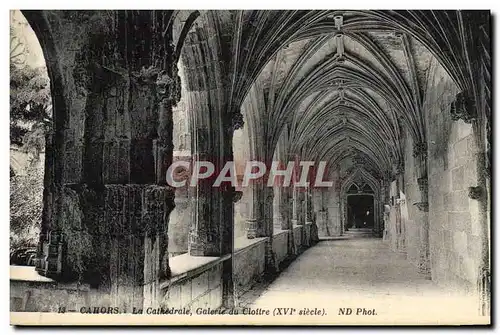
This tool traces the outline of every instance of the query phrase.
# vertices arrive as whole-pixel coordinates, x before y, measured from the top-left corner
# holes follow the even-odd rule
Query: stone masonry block
[[[453,234],[453,244],[454,250],[458,255],[462,255],[467,253],[467,236],[465,232],[459,231],[455,231]]]
[[[214,289],[210,291],[209,296],[209,307],[212,308],[217,308],[221,306],[222,304],[222,288],[223,287],[219,286]]]
[[[481,242],[481,238],[477,236],[472,235],[468,235],[467,238],[467,252],[469,256],[469,257],[476,258],[481,254],[482,243]]]
[[[189,278],[181,284],[181,307],[184,307],[189,305],[192,301],[192,282]]]
[[[222,284],[222,264],[217,264],[217,265],[210,269],[208,273],[208,283],[209,289],[212,289]]]
[[[465,170],[464,166],[461,166],[451,170],[452,182],[452,191],[463,190],[466,188],[465,181]]]
[[[470,217],[470,213],[468,212],[449,212],[448,215],[448,220],[450,229],[454,231],[465,231],[470,230],[470,224],[471,222]]]
[[[462,191],[457,191],[451,192],[445,195],[445,202],[447,206],[446,210],[451,211],[469,211],[469,202],[468,193],[467,189]]]
[[[207,292],[209,287],[208,280],[208,271],[204,272],[198,276],[192,279],[192,298],[195,299]]]
[[[460,140],[454,144],[454,157],[457,163],[462,159],[470,155],[468,148],[467,138],[465,138]]]
[[[168,307],[180,308],[182,304],[181,299],[181,286],[174,283],[174,284],[168,287],[167,293],[165,299],[164,305]]]

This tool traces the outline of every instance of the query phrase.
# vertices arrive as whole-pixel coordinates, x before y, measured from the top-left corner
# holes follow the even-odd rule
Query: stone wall
[[[436,66],[431,79],[431,85],[428,90],[425,106],[427,120],[429,147],[429,209],[430,231],[430,254],[433,279],[440,284],[468,290],[475,286],[477,282],[482,243],[479,222],[479,202],[468,197],[468,187],[475,186],[478,180],[474,138],[472,124],[466,124],[461,120],[453,122],[449,111],[458,89],[441,67]]]
[[[402,251],[406,252],[408,261],[418,267],[420,248],[420,243],[419,245],[421,231],[424,224],[423,214],[419,210],[414,204],[420,201],[421,197],[417,182],[417,172],[415,166],[415,159],[413,156],[414,143],[408,133],[404,133],[404,144],[405,166],[403,181],[399,184],[404,185],[402,190],[400,190],[401,201],[400,205],[401,213],[401,225],[406,228],[402,232],[404,235],[405,244]]]
[[[241,248],[234,253],[234,280],[236,296],[240,296],[251,288],[252,285],[260,280],[265,270],[265,253],[266,245],[269,241],[269,238],[258,238],[249,240],[246,246]]]
[[[239,201],[235,203],[234,208],[234,237],[236,241],[239,237],[244,237],[247,235],[247,231],[248,207],[249,201],[252,201],[251,196],[251,192],[250,188],[241,188],[242,193],[242,197]]]
[[[340,199],[339,191],[334,187],[330,188],[318,188],[313,191],[314,211],[315,210],[318,229],[318,234],[320,237],[337,236],[341,235],[341,222]]]
[[[166,287],[162,293],[163,299],[161,303],[161,307],[166,308],[190,308],[194,313],[196,308],[217,308],[221,306],[222,302],[222,259],[217,259],[210,263],[206,264],[180,274]],[[182,255],[181,257],[190,258],[191,257]]]
[[[22,266],[10,266],[10,311],[15,312],[60,312],[59,307],[65,308],[66,312],[76,311],[77,312],[85,311],[91,306],[100,306],[104,307],[115,306],[112,298],[109,293],[90,288],[89,284],[65,283],[59,283],[51,279],[41,276],[37,274],[34,267]]]
[[[216,308],[221,306],[223,296],[222,291],[223,263],[232,261],[229,254],[223,257],[195,257],[188,254],[171,257],[169,262],[172,273],[171,279],[162,282],[158,285],[152,285],[148,282],[144,286],[144,294],[137,295],[139,299],[124,305],[117,301],[105,291],[93,289],[88,285],[81,285],[74,283],[59,283],[47,278],[38,275],[33,267],[11,267],[11,307],[11,311],[32,311],[57,312],[60,306],[66,306],[67,311],[73,310],[79,313],[81,308],[86,308],[93,306],[113,307],[118,306],[121,312],[125,310],[130,314],[134,307],[145,312],[147,308],[180,308],[187,307],[193,310],[200,307],[209,308]],[[240,247],[234,252],[234,281],[236,296],[240,297],[258,283],[264,280],[266,244],[270,242],[268,237],[263,238],[246,239],[239,242]],[[288,244],[290,231],[286,230],[278,232],[272,237],[272,251],[277,268],[281,270],[286,266],[288,260],[292,259],[313,244],[312,237],[312,224],[294,226],[293,233],[296,254],[290,255],[288,251]],[[29,276],[16,273],[12,269],[19,268],[29,272]]]
[[[452,121],[450,111],[450,105],[457,93],[457,88],[443,68],[434,62],[431,66],[423,107],[427,126],[429,205],[428,215],[421,211],[413,204],[420,201],[420,192],[416,180],[416,173],[413,152],[413,142],[408,133],[404,134],[404,149],[405,161],[404,175],[398,175],[398,180],[391,183],[390,196],[397,201],[390,206],[389,223],[386,227],[386,240],[393,250],[405,252],[409,261],[417,267],[421,248],[420,242],[423,232],[422,228],[427,215],[429,222],[429,247],[431,274],[432,280],[443,286],[452,287],[458,290],[469,291],[477,284],[482,242],[479,221],[479,203],[468,197],[468,187],[477,185],[477,161],[472,126],[462,121]],[[397,183],[401,186],[398,192]]]
[[[276,232],[272,240],[272,249],[274,253],[275,259],[276,264],[278,268],[281,268],[283,263],[286,259],[288,255],[288,244],[289,232],[287,231],[279,231],[281,232]]]

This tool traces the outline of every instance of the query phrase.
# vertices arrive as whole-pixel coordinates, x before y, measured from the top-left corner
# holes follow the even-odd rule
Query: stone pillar
[[[304,204],[305,202],[305,223],[307,224],[311,224],[313,221],[313,209],[312,196],[310,188],[306,188],[304,193],[305,199]]]
[[[189,233],[188,248],[190,256],[223,256],[222,241],[222,229],[221,225],[222,207],[224,200],[223,194],[220,190],[213,187],[214,178],[201,179],[197,181],[196,185],[190,187],[191,211],[191,224]],[[208,132],[208,129],[197,129],[196,137],[200,139],[193,155],[193,163],[197,161],[208,161],[213,162],[212,156],[209,156],[210,149],[203,145],[205,136]]]
[[[273,209],[272,207],[274,194],[273,189],[260,182],[257,182],[251,185],[252,193],[252,197],[249,206],[249,218],[247,221],[249,225],[247,237],[251,239],[259,237],[265,237],[272,236],[273,232]]]
[[[215,170],[212,177],[198,180],[196,184],[190,187],[191,211],[191,225],[189,235],[188,248],[190,256],[222,256],[233,252],[233,225],[234,215],[233,200],[235,196],[235,190],[226,181],[218,187],[213,186],[215,180],[228,159],[232,161],[232,131],[226,131],[223,135],[223,141],[219,143],[218,129],[210,129],[209,125],[203,126],[198,122],[193,139],[193,162],[200,161],[208,161],[214,164]],[[205,101],[199,101],[200,105],[209,104]],[[222,153],[218,154],[219,149]]]
[[[186,78],[187,104],[190,115],[191,144],[194,159],[211,161],[214,165],[214,172],[211,178],[203,179],[190,188],[192,205],[192,217],[188,245],[190,256],[220,256],[234,254],[234,202],[238,196],[230,182],[224,182],[218,187],[212,186],[226,162],[233,161],[232,143],[234,131],[243,126],[241,113],[233,107],[239,103],[229,103],[231,93],[227,84],[232,82],[233,73],[228,73],[228,68],[220,65],[228,60],[220,58],[221,55],[230,55],[232,28],[219,21],[211,10],[201,13],[196,23],[197,27],[190,31],[184,43],[182,55],[184,73]],[[227,308],[234,307],[235,303],[232,258],[223,262],[222,288],[223,306]]]
[[[273,220],[275,229],[289,230],[290,219],[289,210],[289,193],[290,185],[284,185],[284,180],[281,176],[283,183],[277,182],[278,178],[275,178],[273,187],[274,191],[274,202],[275,206],[273,210]],[[277,142],[275,151],[273,157],[273,161],[280,161],[280,169],[283,169],[287,167],[287,154],[286,156],[287,135],[288,131],[285,127]]]
[[[227,183],[222,183],[220,187],[213,187],[213,183],[227,160],[232,160],[232,130],[228,130],[223,133],[223,140],[218,142],[219,137],[216,131],[207,127],[201,127],[198,122],[193,138],[193,162],[206,160],[214,163],[215,167],[214,177],[200,180],[194,186],[190,187],[191,211],[191,224],[189,233],[188,248],[190,256],[207,257],[219,257],[234,253],[233,227],[234,221],[234,203],[242,195]],[[230,309],[235,303],[232,258],[223,262],[223,306]],[[199,101],[200,105],[209,106],[207,101]],[[219,149],[222,153],[218,154]]]
[[[387,171],[384,176],[383,182],[381,190],[383,199],[382,204],[383,225],[382,232],[382,236],[385,240],[389,238],[390,230],[390,224],[389,220],[390,208],[391,205],[390,200],[390,193],[391,181],[393,176],[391,171]]]
[[[286,207],[283,206],[286,204],[286,197],[285,192],[282,186],[274,186],[273,189],[274,194],[273,211],[273,224],[274,228],[279,230],[283,229],[286,225]]]
[[[305,189],[303,188],[298,188],[297,196],[298,202],[298,212],[297,216],[299,221],[298,224],[300,225],[304,225],[306,221],[307,204],[306,199]]]
[[[40,238],[37,267],[38,273],[63,281],[77,281],[89,284],[104,296],[108,296],[113,306],[142,306],[145,299],[152,306],[157,303],[157,283],[169,277],[167,242],[168,215],[173,208],[173,191],[162,183],[161,174],[172,158],[171,106],[173,98],[172,94],[171,31],[162,26],[172,14],[165,11],[55,11],[51,12],[38,11],[25,14],[29,21],[47,22],[54,46],[46,45],[57,50],[48,63],[52,84],[59,94],[54,99],[55,130],[49,148],[53,149],[48,158],[52,167],[46,180],[43,221]],[[97,295],[95,305],[107,303]]]
[[[403,181],[403,174],[396,175],[396,190],[397,194],[395,206],[396,216],[396,223],[397,243],[397,247],[399,251],[406,252],[407,243],[406,236],[406,227],[402,217],[402,206],[408,206],[405,199],[400,198]]]
[[[291,221],[292,227],[296,225],[299,225],[300,219],[299,221],[299,217],[298,202],[299,202],[298,197],[298,190],[295,186],[291,186],[293,187],[292,192],[292,198],[290,199],[292,204],[292,217]]]
[[[419,272],[427,276],[430,276],[430,261],[429,238],[429,222],[428,211],[429,207],[428,200],[428,187],[427,164],[427,144],[423,142],[421,143],[416,143],[414,147],[414,151],[413,155],[417,166],[416,170],[418,175],[417,181],[419,188],[421,197],[421,201],[414,204],[418,208],[421,213],[421,223],[419,241],[419,262],[418,266]]]
[[[274,211],[274,220],[275,228],[283,230],[291,229],[291,219],[292,215],[291,208],[290,204],[292,200],[291,194],[291,187],[284,187],[281,186],[273,188],[275,189],[274,196],[277,200],[276,203],[277,205]]]

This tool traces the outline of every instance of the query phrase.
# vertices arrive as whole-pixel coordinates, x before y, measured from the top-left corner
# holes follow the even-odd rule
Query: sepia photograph
[[[488,10],[390,10],[332,9],[318,10],[142,9],[88,10],[10,9],[10,23],[10,180],[9,272],[10,324],[16,326],[206,326],[210,325],[451,326],[483,326],[492,324],[492,81],[492,13]]]

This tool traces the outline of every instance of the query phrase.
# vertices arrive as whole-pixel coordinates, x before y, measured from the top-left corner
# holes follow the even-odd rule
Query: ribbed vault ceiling
[[[415,143],[425,142],[425,122],[422,107],[428,71],[433,58],[450,76],[461,91],[465,91],[480,104],[478,89],[474,83],[474,61],[477,57],[475,45],[487,45],[488,33],[471,27],[483,22],[486,26],[487,19],[478,12],[442,11],[369,11],[343,10],[336,11],[200,11],[200,20],[194,22],[192,33],[197,36],[188,38],[185,59],[196,65],[207,55],[214,59],[221,56],[220,75],[224,84],[226,104],[230,113],[237,114],[252,88],[263,91],[264,99],[252,107],[243,109],[252,112],[245,118],[249,120],[250,136],[255,139],[261,137],[266,139],[265,157],[271,157],[285,124],[289,130],[290,150],[309,160],[328,160],[333,167],[348,162],[352,166],[361,164],[373,175],[386,174],[402,161],[401,138],[403,125]],[[177,15],[177,21],[188,23],[192,12]],[[193,69],[188,81],[195,81],[200,68],[189,66]],[[175,34],[182,35],[181,28]]]
[[[305,159],[329,161],[334,166],[347,159],[353,161],[352,157],[362,157],[366,168],[374,174],[392,170],[392,164],[400,160],[402,155],[400,144],[400,125],[405,124],[415,138],[422,138],[423,120],[420,111],[427,72],[433,55],[417,41],[406,34],[380,31],[351,33],[339,31],[334,33],[301,40],[290,44],[279,51],[263,70],[259,78],[271,104],[262,113],[274,135],[278,137],[284,123],[289,125],[292,147],[290,151],[300,153]]]

